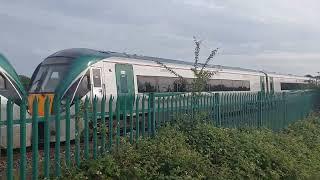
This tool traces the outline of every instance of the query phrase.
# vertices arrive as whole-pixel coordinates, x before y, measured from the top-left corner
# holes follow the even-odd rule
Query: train
[[[76,97],[84,101],[85,97],[91,100],[95,97],[99,100],[103,98],[126,96],[141,96],[152,92],[157,93],[166,93],[171,92],[190,93],[192,90],[192,83],[194,76],[192,69],[194,65],[192,62],[131,54],[108,51],[102,51],[84,48],[73,48],[59,51],[45,58],[36,68],[32,75],[28,93],[24,90],[16,72],[5,58],[0,58],[1,73],[13,86],[17,95],[7,98],[14,99],[16,111],[15,118],[19,120],[19,102],[23,96],[28,96],[28,117],[34,113],[32,107],[33,101],[36,97],[39,103],[38,116],[44,116],[44,110],[43,106],[46,98],[50,98],[50,107],[53,108],[53,99],[56,98],[63,104],[68,97],[73,102]],[[292,75],[288,75],[262,71],[217,65],[208,65],[205,70],[216,73],[208,81],[204,91],[207,93],[226,92],[264,92],[268,93],[295,90],[306,89],[313,80],[312,78]],[[63,119],[60,123],[61,130],[60,132],[61,142],[66,139],[65,122]],[[71,118],[70,131],[71,140],[75,138],[75,120]],[[51,121],[50,130],[51,140],[55,142],[55,122]],[[27,146],[30,146],[31,136],[31,128],[29,124],[27,127]],[[1,137],[5,139],[5,126],[2,126]],[[14,134],[19,136],[19,128],[15,128]],[[19,147],[19,142],[17,139],[14,146]],[[181,84],[180,78],[176,74],[184,78]],[[74,112],[74,103],[71,108]],[[108,107],[106,104],[106,111],[108,112]],[[169,69],[175,72],[173,74]]]
[[[133,55],[108,51],[99,51],[90,49],[78,48],[61,50],[51,55],[38,65],[31,78],[31,85],[29,91],[29,97],[35,97],[54,96],[54,94],[60,94],[61,100],[68,96],[72,98],[77,97],[90,97],[97,96],[100,100],[103,96],[134,95],[152,92],[191,92],[190,85],[194,76],[191,70],[194,64],[190,62],[145,56]],[[280,74],[254,70],[215,65],[208,65],[205,70],[215,72],[215,74],[207,83],[205,92],[234,91],[247,91],[256,92],[260,91],[269,92],[274,92],[303,89],[309,83],[311,79],[307,77]],[[186,83],[184,84],[178,83],[180,78],[168,71],[168,67],[184,78]]]
[[[38,66],[32,75],[29,93],[29,111],[32,113],[31,103],[36,96],[40,104],[44,104],[45,97],[53,98],[57,94],[62,102],[68,97],[73,101],[75,97],[79,97],[83,100],[87,97],[92,100],[94,96],[100,100],[104,97],[108,98],[112,95],[113,97],[128,96],[137,96],[153,92],[158,93],[176,92],[187,93],[192,91],[191,83],[194,77],[192,70],[194,64],[190,62],[131,54],[80,48],[72,48],[59,51],[47,57]],[[253,70],[216,65],[208,65],[205,69],[216,73],[209,80],[206,85],[205,92],[241,91],[254,92],[276,92],[303,89],[310,83],[310,78],[291,75],[286,75]],[[65,140],[65,124],[62,120],[60,124],[61,130],[61,140]],[[75,122],[71,119],[71,132],[74,132]],[[184,83],[179,82],[179,78],[176,74],[184,78]],[[51,131],[54,131],[54,122],[51,123]],[[40,108],[38,114],[43,115],[43,109]],[[167,70],[169,69],[175,72],[175,74]],[[74,139],[74,133],[70,136]],[[108,105],[105,110],[108,111]]]
[[[13,119],[20,119],[20,106],[22,102],[23,97],[27,97],[27,92],[21,82],[19,77],[17,73],[13,67],[9,62],[4,55],[0,54],[0,90],[1,106],[0,121],[2,121],[2,125],[0,127],[0,148],[4,148],[7,147],[7,131],[6,124],[7,116],[6,112],[8,99],[13,100]],[[19,124],[13,124],[13,143],[14,141],[13,147],[17,149],[20,145],[20,128]],[[26,145],[29,146],[31,145],[31,123],[26,123]],[[29,116],[29,114],[26,115]]]

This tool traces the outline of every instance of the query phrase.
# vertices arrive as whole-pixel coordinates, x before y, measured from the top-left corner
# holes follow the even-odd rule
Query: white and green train
[[[31,103],[36,96],[42,105],[46,96],[53,97],[59,93],[62,103],[66,97],[74,98],[79,97],[83,99],[88,96],[91,100],[95,95],[100,100],[104,95],[108,99],[111,95],[116,98],[120,95],[126,95],[135,96],[151,92],[190,92],[192,88],[190,84],[194,75],[191,70],[193,63],[175,60],[144,56],[130,55],[125,53],[109,52],[78,48],[76,49],[68,49],[57,52],[51,55],[38,65],[32,76],[29,92],[29,110],[32,114]],[[206,92],[236,91],[259,92],[257,91],[276,92],[290,90],[295,90],[303,88],[309,83],[310,79],[305,77],[289,75],[284,75],[247,69],[213,65],[209,65],[206,70],[217,72],[209,81],[206,88]],[[168,71],[164,65],[170,68],[180,75],[186,80],[184,84],[177,83],[180,79]],[[65,140],[65,123],[61,120],[61,140]],[[53,121],[51,129],[52,136],[55,134]],[[74,122],[72,119],[70,128],[74,129]],[[39,114],[43,115],[43,109],[39,108]],[[71,140],[75,137],[71,129]],[[108,111],[108,104],[105,109]]]
[[[28,94],[39,94],[43,95],[52,94],[60,94],[62,98],[69,96],[73,98],[77,96],[83,97],[87,96],[91,97],[96,96],[100,98],[104,95],[108,96],[127,95],[136,95],[140,93],[157,92],[187,92],[191,90],[189,84],[194,76],[191,70],[193,64],[188,62],[152,57],[124,54],[126,53],[106,52],[80,48],[78,49],[69,49],[60,51],[46,58],[37,68],[34,72],[32,78],[32,84]],[[228,91],[261,91],[276,92],[286,90],[294,90],[302,88],[309,82],[310,78],[298,76],[278,74],[246,69],[221,66],[215,65],[207,66],[207,70],[217,72],[209,81],[206,90],[207,92]],[[162,66],[164,64],[172,69],[186,79],[186,84],[182,85],[177,82],[178,78]]]
[[[8,99],[12,100],[14,104],[13,105],[13,119],[16,120],[20,119],[20,105],[22,101],[22,98],[28,96],[20,80],[18,75],[12,66],[6,58],[0,53],[0,86],[1,108],[1,119],[2,125],[0,125],[0,148],[7,148],[7,131],[6,124],[7,116],[6,112]],[[20,145],[20,128],[19,124],[13,124],[13,147],[17,149]],[[26,127],[26,145],[29,146],[31,145],[31,124],[27,122]]]

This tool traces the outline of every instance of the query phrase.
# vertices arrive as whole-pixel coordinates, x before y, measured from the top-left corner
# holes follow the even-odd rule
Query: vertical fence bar
[[[121,96],[119,96],[117,97],[116,108],[116,121],[117,119],[116,128],[116,144],[117,148],[119,147],[120,143],[120,112],[121,114],[120,110]]]
[[[65,124],[66,122],[65,129],[66,135],[66,139],[65,146],[66,144],[65,154],[66,152],[65,157],[65,161],[67,166],[70,167],[70,105],[71,105],[70,101],[70,97],[67,97],[65,106],[66,112],[66,119]]]
[[[96,96],[95,95],[93,102],[93,113],[92,117],[93,129],[93,159],[97,159],[98,146],[97,139],[97,105],[98,101]]]
[[[283,102],[283,120],[282,127],[283,129],[286,125],[287,119],[287,112],[286,114],[287,110],[287,103],[286,92],[283,92],[282,96]]]
[[[156,119],[155,115],[156,111],[156,103],[154,93],[150,94],[153,95],[149,98],[151,98],[152,107],[151,122],[152,125],[151,130],[151,135],[153,136],[155,135],[156,123]]]
[[[139,110],[139,101],[140,97],[138,95],[136,98],[136,117],[135,115],[136,119],[136,129],[135,127],[136,131],[136,141],[138,144],[139,136],[140,136],[139,131],[139,127],[140,129],[139,124],[140,122],[139,117],[139,113],[140,115]]]
[[[148,96],[148,111],[147,109],[148,117],[148,123],[147,121],[148,125],[148,135],[151,136],[152,130],[152,119],[151,121],[152,116],[151,112],[153,112],[152,107],[154,104],[151,104],[154,102],[151,102],[152,100],[153,93],[149,93]]]
[[[102,128],[101,133],[101,149],[100,153],[103,154],[105,152],[106,144],[106,119],[105,115],[106,109],[106,96],[104,95],[101,101],[101,124]]]
[[[26,179],[26,99],[27,98],[23,97],[20,108],[20,179],[22,180]],[[1,150],[0,153],[1,155]]]
[[[112,150],[113,138],[113,99],[112,94],[109,99],[109,143],[108,148],[110,152]]]
[[[258,106],[258,118],[260,118],[256,121],[258,121],[258,127],[261,127],[262,123],[262,117],[263,119],[262,114],[262,92],[258,92],[258,102],[257,100]]]
[[[2,112],[1,111],[2,111],[1,108],[2,110],[1,106],[2,108],[1,101],[1,95],[0,97],[0,136],[1,134],[1,126],[5,124],[2,124],[3,120],[2,122],[1,117]],[[1,157],[1,146],[0,148],[0,159]],[[0,145],[1,143],[1,137],[0,139]]]
[[[80,100],[77,96],[75,103],[75,145],[76,143],[75,148],[75,161],[77,166],[81,165],[80,164],[80,127],[79,127],[81,122],[80,121]]]
[[[34,180],[38,179],[38,101],[36,97],[33,101],[33,106],[32,123],[32,179]]]
[[[162,112],[161,123],[164,124],[165,124],[165,97],[162,97],[161,99],[162,103],[161,112]]]
[[[216,101],[217,109],[216,107],[217,111],[216,114],[217,112],[217,123],[220,128],[222,124],[221,121],[221,101],[220,94],[218,93],[216,93]]]
[[[50,111],[49,113],[50,103],[50,98],[47,96],[45,100],[44,109],[44,174],[45,178],[49,178],[50,174],[50,131],[49,127],[50,122],[49,119]]]
[[[55,176],[58,177],[61,175],[60,160],[60,121],[60,96],[58,95],[56,95],[54,101],[55,119],[55,153]]]
[[[127,97],[129,97],[125,95],[123,96],[124,100],[123,98],[124,103],[123,116],[123,133],[125,137],[127,133]]]
[[[134,127],[133,120],[133,115],[134,101],[134,96],[130,96],[130,100],[129,98],[130,104],[130,142],[132,145],[133,141],[133,125]]]
[[[157,119],[156,124],[157,128],[159,128],[161,124],[160,116],[161,112],[161,99],[158,95],[157,100],[157,111],[158,115],[157,113]]]
[[[142,135],[144,138],[145,134],[145,97],[143,94],[142,100],[141,104],[142,102],[142,128],[141,126],[142,130],[141,128],[142,132]]]
[[[171,122],[173,120],[174,112],[174,97],[172,94],[170,101],[171,99],[171,106],[170,111],[171,115],[170,120]]]
[[[6,112],[7,116],[6,122],[7,128],[7,180],[13,180],[13,102],[10,100],[8,100],[7,103],[7,108]]]
[[[84,105],[83,114],[84,112],[83,118],[84,116],[84,155],[85,159],[89,159],[89,124],[88,120],[89,116],[89,99],[90,98],[86,97]]]

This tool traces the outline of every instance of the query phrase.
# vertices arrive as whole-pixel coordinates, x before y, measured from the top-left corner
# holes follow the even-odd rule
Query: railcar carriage
[[[7,117],[6,112],[8,99],[12,100],[14,104],[13,105],[13,119],[16,120],[20,119],[20,107],[22,100],[22,98],[28,96],[20,80],[18,75],[12,66],[6,58],[0,53],[0,88],[1,108],[0,141],[0,148],[7,148],[7,129],[6,125]],[[20,147],[20,128],[19,124],[13,124],[13,148],[17,148]],[[30,147],[31,141],[31,124],[27,122],[26,127],[26,145]]]
[[[136,96],[144,93],[155,92],[159,93],[166,92],[178,92],[187,93],[191,91],[191,82],[194,75],[191,70],[193,63],[167,59],[135,55],[131,55],[124,53],[108,52],[80,48],[76,49],[68,49],[60,51],[49,56],[37,67],[32,76],[31,85],[29,92],[29,110],[32,114],[31,103],[36,96],[39,99],[40,107],[44,102],[46,96],[52,98],[58,95],[62,103],[68,96],[72,100],[76,97],[84,98],[88,96],[91,100],[95,95],[100,100],[104,95],[108,99],[110,96],[117,97],[124,95],[131,96]],[[254,92],[263,91],[282,91],[279,87],[279,82],[283,80],[275,75],[272,77],[265,72],[239,68],[235,68],[213,65],[209,65],[206,69],[217,73],[208,81],[205,91],[208,92],[231,91],[250,91]],[[184,78],[184,83],[179,82],[179,78],[167,70],[164,65],[172,69]],[[64,130],[65,123],[61,121],[61,137],[63,141],[65,135]],[[43,109],[39,109],[39,116],[44,114]],[[71,121],[71,128],[74,128],[74,121]],[[110,108],[106,105],[106,112]]]

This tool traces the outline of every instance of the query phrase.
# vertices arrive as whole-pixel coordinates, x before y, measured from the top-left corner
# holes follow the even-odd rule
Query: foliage
[[[285,130],[280,132],[273,132],[267,129],[232,129],[215,127],[204,120],[207,115],[203,113],[193,117],[187,116],[178,117],[175,122],[171,123],[160,129],[156,136],[152,138],[141,139],[138,144],[131,145],[124,140],[119,148],[95,161],[84,162],[80,167],[66,171],[65,175],[65,179],[140,179],[255,179],[316,179],[320,177],[320,120],[319,116],[313,116],[306,120],[298,122],[292,125]]]
[[[29,89],[29,87],[31,79],[28,77],[24,75],[19,75],[20,80],[26,91],[30,90]]]
[[[211,51],[211,52],[207,58],[204,62],[205,63],[200,63],[199,57],[200,51],[200,47],[202,42],[201,40],[197,40],[195,36],[194,38],[195,47],[194,54],[195,54],[193,67],[191,69],[192,73],[193,71],[194,77],[192,83],[192,92],[194,93],[198,93],[203,92],[209,79],[217,72],[213,71],[209,71],[205,69],[210,63],[213,59],[213,58],[217,53],[219,49],[220,48],[217,48]],[[155,61],[156,63],[160,65],[170,73],[175,76],[179,78],[179,83],[181,86],[185,85],[187,81],[186,82],[185,78],[178,73],[172,68],[159,61]]]

